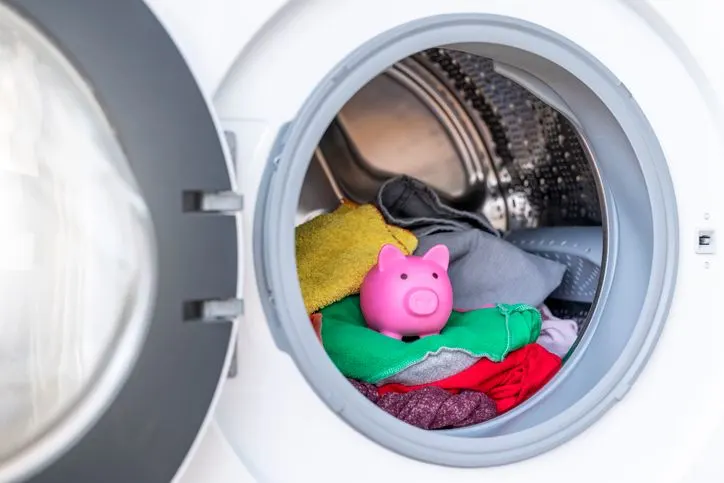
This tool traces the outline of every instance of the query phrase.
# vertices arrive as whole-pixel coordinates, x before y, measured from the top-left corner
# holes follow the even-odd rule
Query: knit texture
[[[539,336],[541,325],[541,315],[536,308],[524,305],[499,305],[493,308],[481,309],[464,312],[453,312],[441,333],[409,342],[393,339],[367,327],[360,308],[360,299],[357,295],[348,297],[321,310],[321,337],[324,348],[338,369],[347,377],[365,382],[376,383],[412,366],[441,351],[462,351],[476,357],[484,357],[496,362],[503,360],[508,353],[535,341]]]
[[[456,428],[482,423],[495,417],[497,413],[494,401],[483,393],[466,391],[454,394],[436,387],[428,387],[402,394],[398,393],[391,393],[380,395],[375,385],[358,381],[350,380],[351,384],[361,393],[374,404],[396,418],[418,428],[430,430]]]
[[[434,387],[453,393],[462,393],[471,391],[485,393],[496,402],[497,413],[501,414],[516,407],[533,395],[549,381],[561,368],[561,358],[549,352],[538,344],[531,344],[512,352],[501,362],[494,362],[484,359],[458,374],[445,379],[427,384],[412,386],[397,384],[383,385],[377,389],[380,396],[396,393],[401,394]]]

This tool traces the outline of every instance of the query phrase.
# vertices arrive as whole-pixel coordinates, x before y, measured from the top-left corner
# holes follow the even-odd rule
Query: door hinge
[[[244,200],[241,194],[231,191],[208,192],[188,190],[183,193],[182,206],[183,212],[188,213],[228,214],[235,214],[243,210],[244,206]]]
[[[232,299],[214,299],[190,301],[185,302],[183,308],[183,318],[185,322],[200,322],[204,323],[227,322],[232,320],[244,314],[244,304],[242,299],[230,298]]]

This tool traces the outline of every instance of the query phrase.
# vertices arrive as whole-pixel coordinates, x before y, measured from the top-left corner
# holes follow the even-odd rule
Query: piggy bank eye
[[[438,279],[438,274],[433,272],[432,275],[432,276],[434,279]]]
[[[400,277],[402,280],[406,280],[408,277],[408,275],[404,273],[403,272],[400,276]]]

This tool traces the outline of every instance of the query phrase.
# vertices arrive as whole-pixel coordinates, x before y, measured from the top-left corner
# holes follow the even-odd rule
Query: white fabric
[[[560,319],[554,315],[547,306],[543,305],[539,307],[542,317],[542,323],[540,335],[536,342],[550,352],[562,358],[566,356],[577,339],[579,327],[575,320]]]

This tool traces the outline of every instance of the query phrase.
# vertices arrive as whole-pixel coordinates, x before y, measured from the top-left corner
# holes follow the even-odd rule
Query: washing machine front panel
[[[113,336],[82,386],[55,418],[0,462],[0,480],[143,482],[171,481],[205,423],[218,386],[230,367],[234,319],[241,307],[237,297],[237,229],[235,216],[240,200],[233,194],[228,151],[206,99],[173,41],[143,1],[67,0],[59,3],[40,0],[9,0],[0,13],[19,18],[48,45],[78,85],[75,92],[63,90],[63,85],[46,83],[53,69],[37,61],[35,74],[41,90],[41,126],[20,123],[26,118],[17,116],[10,125],[24,129],[15,140],[39,131],[38,139],[55,136],[57,148],[64,133],[47,132],[63,120],[107,123],[96,129],[87,128],[88,136],[108,137],[118,159],[117,178],[125,180],[124,200],[140,213],[139,245],[146,251],[136,251],[126,264],[141,263],[126,299],[138,298],[136,312],[123,306],[116,311],[121,322],[113,327]],[[66,172],[72,168],[87,165],[99,171],[112,169],[94,166],[93,154],[79,137],[80,150],[61,153],[43,152],[44,144],[36,144],[39,159],[66,177],[66,188],[76,186],[78,199],[108,201],[117,190],[113,178],[99,188],[104,178],[78,178],[89,171]],[[88,223],[87,213],[103,214],[107,218],[78,228],[90,237],[108,222],[111,229],[128,221],[111,208],[89,206],[77,208],[73,222]],[[99,267],[100,278],[86,280],[85,295],[104,295],[113,287]],[[73,117],[79,109],[71,100],[75,97],[91,100],[96,118]],[[56,201],[31,196],[28,203],[46,204],[46,212],[58,207]],[[129,239],[115,240],[104,239],[122,254]],[[29,48],[16,38],[14,54]],[[101,190],[96,198],[82,197],[86,190]],[[106,320],[88,320],[84,324],[109,324]],[[73,126],[59,126],[73,135]],[[58,187],[50,188],[51,195],[58,195]],[[43,172],[26,176],[42,178]],[[62,377],[53,380],[62,387]],[[49,340],[47,348],[57,347]]]
[[[351,481],[365,481],[384,468],[388,475],[421,481],[497,479],[508,482],[529,481],[531,474],[559,481],[577,481],[583,473],[592,481],[677,481],[695,454],[693,442],[706,440],[708,417],[723,394],[712,386],[710,376],[724,373],[721,362],[706,355],[714,348],[691,332],[689,321],[696,318],[709,333],[721,334],[721,328],[705,313],[714,282],[722,277],[714,257],[707,259],[696,252],[695,234],[701,226],[717,227],[721,194],[691,169],[693,160],[703,169],[716,174],[721,140],[713,131],[709,101],[647,19],[616,2],[581,5],[566,4],[565,11],[535,2],[427,2],[403,6],[384,5],[385,16],[368,4],[358,8],[308,3],[288,10],[243,53],[215,99],[222,119],[239,126],[256,125],[258,135],[238,145],[246,160],[239,173],[250,203],[257,200],[256,194],[274,149],[273,139],[288,120],[293,119],[319,83],[349,53],[386,30],[422,18],[447,13],[486,11],[532,22],[564,35],[600,60],[615,75],[644,112],[665,152],[677,197],[681,246],[676,296],[663,334],[647,368],[619,405],[597,423],[568,443],[539,457],[503,467],[467,471],[420,463],[384,449],[343,423],[334,413],[354,410],[347,401],[333,394],[322,394],[328,405],[315,395],[288,356],[276,350],[263,307],[267,293],[256,289],[253,266],[246,269],[247,325],[251,337],[239,341],[242,377],[226,383],[217,416],[221,431],[260,481],[288,481],[296,475],[309,474],[325,482],[343,475]],[[696,394],[713,396],[706,407],[668,398],[671,378],[697,381]],[[334,42],[312,33],[322,20],[337,29]],[[699,363],[681,359],[681,345],[699,345]],[[627,34],[611,40],[606,32],[613,25],[625,25]],[[665,429],[675,433],[676,444],[663,434],[662,420],[678,419]],[[686,421],[671,417],[683,403],[689,406]],[[673,112],[702,121],[698,127],[682,122]],[[254,209],[245,211],[245,227],[255,227]],[[705,359],[706,376],[695,371]],[[643,54],[647,60],[647,70],[640,69]],[[633,52],[630,45],[640,45],[643,52]],[[294,83],[289,83],[289,72],[295,72]],[[683,139],[702,139],[693,145]],[[303,444],[314,436],[315,445]],[[283,386],[269,381],[284,381]]]

